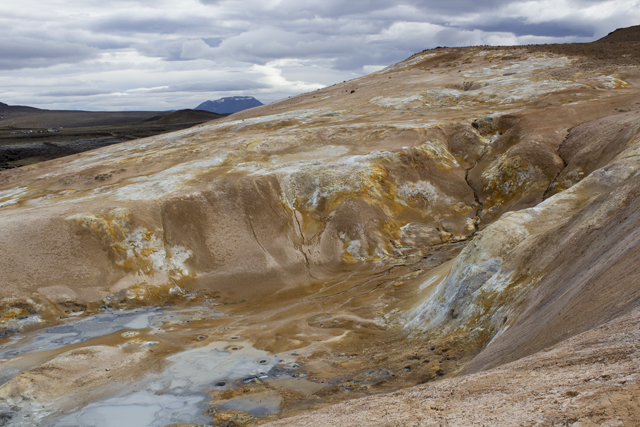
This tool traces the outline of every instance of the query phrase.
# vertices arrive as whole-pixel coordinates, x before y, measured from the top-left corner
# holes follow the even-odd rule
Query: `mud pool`
[[[438,266],[396,267],[373,274],[369,271],[347,275],[312,289],[305,294],[283,294],[257,301],[223,302],[222,298],[197,293],[182,295],[174,305],[161,308],[116,308],[103,306],[97,314],[83,314],[61,320],[61,324],[29,332],[16,332],[0,339],[0,425],[61,427],[72,426],[167,426],[181,423],[223,426],[265,422],[347,399],[395,390],[434,379],[455,371],[465,360],[466,349],[461,346],[431,342],[427,346],[421,338],[412,341],[403,329],[405,315],[448,271],[450,262]]]
[[[56,418],[44,425],[54,426],[83,425],[93,425],[101,427],[120,426],[163,426],[174,423],[187,423],[206,424],[211,422],[211,418],[205,415],[207,411],[211,412],[207,390],[223,391],[237,384],[247,384],[266,379],[273,379],[274,375],[270,373],[278,364],[282,366],[286,361],[252,348],[249,343],[241,342],[232,345],[227,342],[216,342],[203,347],[184,351],[167,358],[168,365],[162,372],[149,375],[135,384],[135,391],[128,387],[118,393],[115,397],[92,403],[81,409],[70,414]],[[278,413],[281,401],[277,393],[264,393],[261,395],[236,398],[217,406],[220,411],[231,410],[243,411],[255,417]]]
[[[108,397],[99,399],[63,415],[48,405],[4,408],[2,425],[28,426],[37,420],[44,426],[94,426],[103,427],[127,425],[132,427],[161,426],[177,423],[211,424],[211,415],[230,413],[232,417],[242,413],[246,417],[263,417],[279,412],[283,400],[276,389],[315,391],[323,386],[302,378],[296,371],[300,367],[293,356],[285,354],[272,354],[254,348],[239,336],[232,336],[226,341],[216,341],[175,352],[164,359],[163,368],[157,372],[148,372],[131,382],[113,383]],[[3,385],[21,372],[39,365],[43,359],[93,340],[113,340],[115,336],[125,340],[117,345],[126,350],[131,347],[152,348],[160,345],[159,341],[139,338],[154,336],[161,341],[177,329],[177,325],[187,325],[204,314],[202,309],[178,311],[154,309],[106,311],[83,319],[73,319],[62,325],[47,328],[23,335],[14,335],[0,347],[0,381]],[[225,393],[232,398],[213,401],[211,395]],[[254,390],[250,393],[237,393],[238,388],[248,386]],[[210,319],[221,315],[216,310],[206,310]],[[207,337],[199,334],[194,341],[205,341]],[[273,386],[264,387],[264,381],[269,381]]]

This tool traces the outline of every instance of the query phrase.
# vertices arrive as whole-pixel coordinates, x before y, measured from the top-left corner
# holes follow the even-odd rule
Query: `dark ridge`
[[[635,42],[640,42],[640,25],[630,27],[617,29],[606,36],[598,40],[597,42],[608,43]]]
[[[180,130],[223,117],[222,115],[205,111],[183,110],[167,113],[91,113],[83,119],[82,112],[56,112],[41,110],[42,114],[32,114],[7,120],[5,111],[9,111],[13,108],[29,108],[27,107],[8,107],[0,117],[0,170],[8,169],[36,163],[139,138]],[[2,126],[6,123],[39,124],[48,124],[54,121],[58,123],[86,124],[91,122],[98,123],[113,123],[105,125],[68,127],[30,126],[19,127]],[[125,119],[129,122],[122,123]]]
[[[210,112],[205,110],[197,110],[185,109],[166,114],[162,114],[145,120],[147,122],[154,122],[160,124],[191,123],[189,122],[199,123],[224,117],[224,115]]]

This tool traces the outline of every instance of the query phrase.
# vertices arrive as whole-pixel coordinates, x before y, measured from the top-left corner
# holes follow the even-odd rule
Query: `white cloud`
[[[254,95],[264,103],[355,77],[401,60],[425,48],[479,44],[518,44],[552,42],[590,41],[618,28],[640,23],[640,0],[546,0],[524,1],[502,0],[395,0],[306,0],[158,0],[151,2],[140,0],[22,0],[20,9],[7,2],[0,4],[0,102],[30,105],[48,108],[121,109],[162,110],[193,107],[205,100],[228,95]]]
[[[268,63],[265,65],[254,65],[250,70],[261,73],[265,76],[257,79],[257,80],[264,83],[269,86],[285,93],[295,94],[312,91],[324,87],[324,84],[310,83],[302,81],[288,81],[283,75],[282,67],[294,65],[294,66],[299,64],[286,59],[278,60]]]

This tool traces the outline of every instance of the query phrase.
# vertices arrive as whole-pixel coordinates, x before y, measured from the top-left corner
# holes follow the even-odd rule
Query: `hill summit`
[[[195,108],[195,110],[203,110],[220,114],[230,114],[251,108],[263,105],[260,101],[251,96],[235,96],[231,97],[224,97],[214,101],[210,100],[202,103]]]
[[[599,42],[615,43],[626,42],[640,42],[640,25],[636,26],[617,29],[606,36],[597,41]]]

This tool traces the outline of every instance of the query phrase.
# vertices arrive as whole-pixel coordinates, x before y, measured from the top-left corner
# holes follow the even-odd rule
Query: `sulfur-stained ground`
[[[175,401],[157,410],[146,399],[165,401],[176,391],[152,375],[170,371],[188,355],[213,354],[239,360],[256,372],[240,378],[222,377],[189,392],[191,416],[224,425],[263,422],[336,403],[340,405],[295,419],[301,425],[422,425],[576,425],[629,423],[637,412],[637,319],[634,314],[640,300],[640,197],[640,110],[637,42],[538,47],[433,49],[373,74],[174,133],[142,139],[0,173],[0,325],[4,334],[0,345],[18,352],[3,360],[2,404],[18,418],[37,413],[54,425],[100,412],[99,399],[128,399],[128,392],[143,393],[140,413],[159,418]],[[38,328],[124,314],[149,307],[166,307],[159,321],[131,331],[113,331],[46,352],[19,353],[38,339]],[[85,380],[86,365],[121,358]],[[177,383],[193,385],[199,377],[189,370]],[[109,380],[136,370],[124,387]],[[87,388],[92,390],[81,403],[71,397]],[[260,399],[267,401],[265,414],[253,406]],[[404,389],[396,394],[339,402]],[[192,394],[205,393],[212,400],[196,401]],[[237,350],[257,356],[244,361]],[[246,408],[233,407],[242,394]],[[202,375],[216,370],[205,363]],[[67,392],[68,378],[78,386]]]

